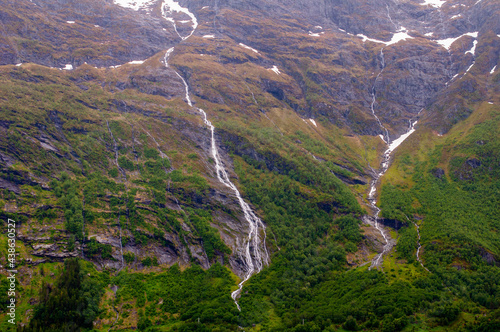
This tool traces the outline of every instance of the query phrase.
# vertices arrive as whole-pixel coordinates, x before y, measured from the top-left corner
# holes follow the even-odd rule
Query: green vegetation
[[[39,304],[35,308],[33,316],[28,326],[23,328],[19,328],[18,331],[52,331],[78,331],[82,328],[87,329],[92,328],[93,322],[100,313],[99,304],[103,291],[104,286],[101,281],[86,276],[77,259],[67,259],[64,264],[64,268],[54,284],[43,283],[40,290]]]

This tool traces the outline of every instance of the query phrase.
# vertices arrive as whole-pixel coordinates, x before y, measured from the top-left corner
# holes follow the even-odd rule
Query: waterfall
[[[390,236],[389,232],[380,225],[378,221],[380,212],[381,211],[376,204],[377,202],[376,196],[377,192],[377,186],[381,177],[383,176],[389,167],[391,156],[395,149],[415,131],[415,125],[417,124],[417,120],[413,121],[409,120],[409,128],[403,135],[392,141],[390,140],[390,136],[387,128],[382,123],[378,116],[376,115],[374,107],[376,102],[376,83],[383,72],[385,68],[385,59],[382,47],[380,52],[381,70],[376,77],[372,89],[372,101],[370,107],[372,113],[385,135],[381,135],[382,138],[387,145],[387,148],[382,156],[382,160],[379,171],[372,170],[374,173],[374,178],[371,183],[369,192],[367,198],[367,200],[375,212],[373,216],[373,221],[369,218],[365,218],[365,221],[376,228],[382,236],[385,242],[382,252],[375,256],[372,261],[370,268],[379,267],[385,254],[391,250],[395,244],[395,242]]]
[[[249,204],[245,202],[236,186],[232,183],[220,157],[215,138],[215,128],[209,120],[205,111],[200,108],[196,108],[203,118],[204,124],[210,129],[211,141],[210,153],[215,162],[215,169],[218,181],[230,189],[234,194],[243,212],[245,220],[249,223],[249,233],[241,249],[240,256],[243,261],[244,267],[244,275],[236,291],[232,292],[231,296],[240,312],[241,308],[236,300],[241,293],[243,285],[252,275],[260,272],[264,266],[269,263],[269,255],[266,246],[266,237],[265,226],[261,219],[254,213]],[[196,18],[187,8],[180,7],[179,4],[171,0],[165,0],[162,6],[162,16],[168,21],[172,22],[177,33],[175,22],[176,21],[166,15],[174,11],[183,13],[187,15],[191,18],[193,28],[190,34],[185,37],[180,36],[182,40],[188,39],[194,32],[198,25]],[[178,72],[173,70],[183,83],[185,88],[185,100],[190,107],[194,107],[189,94],[189,87],[186,81]],[[168,59],[174,50],[173,47],[166,51],[164,58],[164,65],[169,68]]]

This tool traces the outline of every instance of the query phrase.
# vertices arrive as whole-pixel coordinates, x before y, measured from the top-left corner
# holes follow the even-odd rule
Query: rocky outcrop
[[[104,67],[121,64],[135,60],[144,60],[163,50],[167,49],[179,40],[172,27],[155,13],[149,15],[145,13],[122,8],[110,1],[81,0],[64,0],[12,1],[3,0],[1,2],[0,18],[5,29],[0,38],[0,65],[24,62],[32,62],[52,67],[63,68],[67,63],[76,67],[86,62],[97,67]],[[68,48],[68,40],[72,46]]]

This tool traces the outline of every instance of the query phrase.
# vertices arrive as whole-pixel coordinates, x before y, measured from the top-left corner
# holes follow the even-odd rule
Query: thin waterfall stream
[[[374,212],[373,217],[367,216],[364,217],[364,221],[375,227],[382,236],[384,243],[382,251],[373,258],[371,262],[370,269],[380,267],[383,260],[383,256],[392,250],[392,249],[395,244],[395,240],[391,238],[389,233],[379,222],[379,215],[381,211],[377,204],[377,188],[380,178],[385,174],[389,167],[392,154],[400,144],[410,136],[415,130],[415,125],[417,124],[417,120],[409,120],[409,126],[406,132],[396,139],[391,141],[388,129],[384,126],[375,111],[376,97],[376,84],[385,68],[385,61],[382,47],[380,52],[381,70],[376,77],[371,90],[372,100],[370,107],[372,113],[385,135],[380,135],[383,141],[387,144],[387,148],[382,156],[382,161],[378,171],[372,168],[373,174],[373,179],[370,185],[370,189],[367,198],[367,200]]]
[[[241,310],[236,298],[241,294],[243,285],[252,275],[260,272],[264,266],[269,263],[269,256],[266,245],[266,235],[265,226],[261,219],[255,214],[247,202],[245,202],[236,186],[232,183],[221,159],[218,150],[215,137],[215,128],[212,123],[208,120],[207,114],[203,109],[195,107],[198,112],[202,115],[204,124],[210,129],[211,140],[210,153],[215,162],[215,169],[218,181],[231,190],[236,198],[243,212],[245,220],[248,222],[249,230],[248,235],[240,249],[240,256],[243,262],[244,275],[236,290],[230,294],[240,312]],[[172,23],[177,33],[175,20],[167,15],[175,12],[183,13],[190,17],[192,24],[192,31],[188,36],[184,37],[180,36],[183,41],[192,36],[198,25],[196,18],[187,8],[182,7],[176,2],[172,0],[165,0],[162,5],[162,15],[164,19]],[[189,87],[185,79],[175,70],[169,66],[168,59],[174,50],[173,47],[166,51],[164,58],[164,62],[165,66],[171,68],[182,81],[185,88],[185,100],[190,107],[194,107],[189,94]]]

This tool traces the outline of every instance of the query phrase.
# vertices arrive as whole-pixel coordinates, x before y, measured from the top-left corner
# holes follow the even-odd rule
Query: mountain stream
[[[218,150],[215,138],[215,128],[208,119],[206,112],[202,108],[195,108],[202,116],[205,125],[210,129],[211,139],[210,153],[215,163],[215,169],[218,180],[233,192],[243,212],[245,220],[248,222],[249,230],[248,236],[239,250],[244,269],[244,275],[236,290],[230,294],[238,309],[241,310],[237,300],[238,297],[241,293],[243,285],[252,275],[260,272],[264,266],[269,263],[269,255],[265,244],[266,238],[265,225],[257,215],[252,210],[248,203],[245,202],[236,186],[232,183],[221,159]],[[172,23],[177,33],[175,20],[169,16],[172,12],[184,13],[191,19],[192,25],[192,32],[187,36],[183,37],[179,35],[183,41],[187,39],[194,33],[198,25],[196,18],[188,9],[180,6],[177,2],[170,0],[165,0],[162,5],[162,14],[164,19]],[[185,99],[189,106],[193,107],[189,92],[189,87],[186,81],[178,72],[173,70],[183,83],[185,88]],[[164,62],[166,67],[169,67],[168,60],[175,48],[171,48],[165,52]]]

